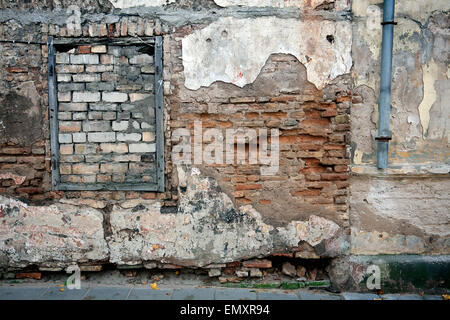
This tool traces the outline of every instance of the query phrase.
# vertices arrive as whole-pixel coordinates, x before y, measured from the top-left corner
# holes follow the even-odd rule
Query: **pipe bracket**
[[[390,136],[378,136],[374,138],[376,139],[374,140],[385,142],[392,140],[392,137]]]
[[[385,21],[381,22],[381,25],[389,25],[387,24],[397,25],[397,22],[393,21]]]

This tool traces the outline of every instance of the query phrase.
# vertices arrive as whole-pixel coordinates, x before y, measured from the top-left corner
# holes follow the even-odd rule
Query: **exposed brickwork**
[[[348,174],[349,156],[347,150],[350,126],[348,115],[351,101],[350,81],[345,77],[321,91],[318,90],[304,79],[304,70],[293,56],[274,55],[269,59],[255,83],[240,89],[232,85],[217,83],[206,89],[201,89],[196,92],[188,91],[183,86],[181,51],[179,39],[191,30],[186,27],[175,34],[165,37],[165,80],[167,84],[166,96],[170,120],[168,124],[171,129],[184,128],[191,130],[191,137],[194,137],[194,121],[202,121],[203,128],[215,128],[220,130],[225,138],[225,130],[229,128],[279,129],[280,157],[280,167],[278,173],[272,176],[261,176],[260,165],[248,165],[248,151],[246,163],[233,165],[223,164],[204,165],[203,167],[220,180],[221,185],[238,205],[251,204],[270,221],[275,220],[284,214],[292,218],[303,218],[312,213],[335,217],[341,226],[348,226]],[[168,143],[179,144],[179,139],[172,138]],[[274,84],[279,79],[283,84]]]
[[[96,181],[101,183],[122,182],[127,175],[118,173],[113,182],[111,171],[123,170],[123,163],[129,163],[127,173],[133,172],[144,182],[152,180],[154,176],[146,175],[142,176],[143,162],[147,165],[154,163],[154,148],[155,138],[154,115],[147,118],[154,123],[143,124],[144,128],[135,128],[132,123],[124,130],[126,123],[136,121],[141,127],[143,120],[138,112],[133,116],[132,107],[141,105],[150,99],[153,106],[153,95],[149,96],[153,91],[154,75],[153,57],[135,51],[141,47],[131,47],[127,53],[121,54],[117,46],[93,45],[76,46],[71,60],[71,53],[60,52],[56,57],[57,71],[59,110],[61,148],[61,159],[78,162],[94,161],[97,154],[91,153],[93,144],[103,145],[103,149],[107,158],[115,158],[118,166],[113,168],[109,163],[99,167],[80,166],[74,169],[80,176],[73,175],[72,162],[62,163],[60,171],[67,181],[91,183],[95,174],[85,175],[80,179],[82,173],[96,171]],[[11,57],[8,67],[0,70],[1,79],[0,87],[2,94],[12,89],[17,90],[22,84],[31,82],[38,93],[36,104],[39,108],[43,119],[36,123],[41,139],[27,143],[16,143],[11,139],[0,140],[0,173],[7,172],[0,177],[0,192],[37,201],[50,201],[64,197],[116,201],[127,199],[161,199],[163,205],[176,206],[177,190],[171,191],[170,183],[165,193],[116,191],[108,192],[51,192],[50,137],[50,126],[48,120],[47,45],[1,43],[0,48],[4,57]],[[66,27],[52,24],[31,24],[23,26],[12,21],[3,25],[0,32],[5,39],[19,39],[46,42],[49,35],[59,38],[76,37],[128,37],[139,36],[146,37],[161,34],[162,28],[159,21],[132,16],[119,18],[119,22],[111,24],[86,22],[82,25],[81,32],[76,30],[70,31]],[[111,131],[106,131],[115,134],[114,141],[105,135],[99,135],[97,131],[88,131],[90,124],[107,126],[106,122],[110,123]],[[25,181],[19,185],[9,176],[18,177],[25,177]],[[92,139],[106,141],[90,143],[89,133]],[[16,148],[18,154],[12,154],[10,148]],[[29,96],[36,92],[23,92]],[[125,101],[120,103],[124,98],[123,94],[128,95]],[[116,105],[114,110],[108,110],[112,105]],[[131,73],[123,65],[133,69]],[[127,154],[131,148],[135,154]],[[32,159],[32,165],[24,165]],[[142,163],[142,152],[146,153]],[[136,81],[136,75],[141,81]]]
[[[153,86],[143,86],[154,82],[153,56],[138,52],[146,47],[132,46],[127,47],[99,45],[91,46],[83,45],[66,52],[56,53],[58,88],[59,112],[58,117],[59,121],[60,165],[61,183],[105,184],[105,185],[126,183],[135,184],[156,182],[155,153],[155,116]]]
[[[348,167],[348,145],[350,93],[347,85],[331,85],[320,92],[304,80],[289,90],[272,90],[268,84],[267,77],[285,72],[292,75],[299,72],[299,62],[291,56],[273,56],[261,72],[260,81],[266,90],[247,88],[240,90],[231,85],[211,86],[210,93],[203,89],[195,93],[185,91],[183,84],[183,68],[181,58],[181,37],[191,32],[192,27],[184,27],[164,37],[164,68],[166,172],[166,192],[157,197],[165,200],[162,205],[177,206],[177,178],[173,179],[173,169],[170,155],[172,148],[171,133],[174,129],[182,127],[192,130],[194,121],[201,120],[204,128],[217,128],[221,130],[238,127],[261,128],[279,128],[280,132],[280,172],[274,176],[261,176],[258,165],[210,165],[224,188],[238,205],[251,204],[261,212],[279,211],[281,193],[290,200],[284,205],[289,206],[290,218],[303,218],[313,212],[338,215],[342,224],[347,225]],[[115,67],[124,63],[124,58],[114,57],[110,48],[103,46],[77,48],[74,55],[69,53],[58,55],[58,75],[59,97],[61,101],[60,122],[63,159],[73,161],[61,166],[61,175],[74,177],[72,163],[88,163],[85,157],[102,145],[105,152],[131,164],[138,158],[128,157],[130,148],[134,151],[153,152],[152,142],[155,138],[153,132],[121,132],[128,120],[123,118],[124,110],[115,108],[121,105],[135,102],[142,98],[141,94],[152,89],[153,81],[144,82],[144,87],[138,88],[135,83],[119,83]],[[67,37],[75,36],[100,37],[150,36],[168,31],[157,22],[135,17],[122,17],[116,24],[85,24],[80,34],[72,34],[55,25],[44,25],[40,28],[45,34]],[[80,173],[92,172],[83,178],[66,178],[75,181],[93,181],[94,171],[98,182],[112,181],[111,167],[86,165],[74,168]],[[91,198],[140,198],[156,197],[155,193],[123,192],[82,194]],[[141,75],[151,77],[154,71],[151,64],[146,64],[140,70]],[[137,56],[127,63],[132,68],[134,63],[145,63],[145,56]],[[117,172],[124,171],[123,163],[118,161]],[[68,196],[81,196],[80,192],[69,192]],[[107,105],[115,105],[114,110],[108,110]],[[47,52],[44,45],[42,52]]]

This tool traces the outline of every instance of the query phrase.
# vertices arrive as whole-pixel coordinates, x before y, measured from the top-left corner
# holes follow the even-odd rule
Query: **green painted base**
[[[378,255],[376,256],[351,256],[349,261],[353,280],[359,280],[357,287],[362,291],[376,291],[377,289],[368,288],[367,283],[374,283],[373,276],[366,272],[370,266],[375,266],[379,267],[381,279],[380,280],[381,289],[384,293],[395,292],[423,292],[431,294],[441,294],[450,291],[450,255],[420,256],[422,255]]]

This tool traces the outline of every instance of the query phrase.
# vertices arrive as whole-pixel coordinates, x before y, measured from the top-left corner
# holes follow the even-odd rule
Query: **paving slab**
[[[438,295],[424,295],[423,298],[425,300],[443,300],[442,296]]]
[[[64,291],[61,291],[62,288],[58,287],[51,287],[41,296],[40,296],[39,300],[80,300],[85,296],[89,289],[90,288],[72,289],[64,288],[63,287]]]
[[[258,291],[257,294],[257,299],[260,300],[299,300],[299,298],[296,293],[292,292],[293,293],[289,293],[274,291]]]
[[[172,296],[172,300],[214,300],[214,297],[216,289],[212,288],[185,288],[181,289],[175,289]]]
[[[50,288],[46,287],[16,287],[13,286],[9,287],[0,287],[0,300],[37,300]]]
[[[417,294],[386,294],[381,296],[381,298],[384,300],[424,300],[423,297]]]
[[[128,300],[171,300],[172,298],[173,290],[160,289],[156,290],[149,288],[133,288],[130,293],[128,297]]]
[[[215,299],[218,300],[256,300],[257,298],[256,293],[254,289],[218,289],[216,290]]]
[[[346,292],[341,294],[345,300],[370,300],[381,299],[379,295],[370,293],[352,293]]]
[[[321,292],[312,292],[300,290],[296,292],[301,300],[343,300],[343,297],[339,295],[323,293]]]
[[[90,289],[86,295],[84,296],[83,300],[123,300],[127,299],[129,294],[132,289],[133,288],[121,287],[95,287]]]

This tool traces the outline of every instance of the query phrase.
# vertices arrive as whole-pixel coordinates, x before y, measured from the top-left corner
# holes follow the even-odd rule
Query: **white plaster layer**
[[[144,6],[145,7],[153,7],[167,5],[176,2],[176,0],[110,0],[110,1],[116,9],[117,8],[122,9],[127,8]]]
[[[324,3],[329,3],[334,1],[331,0],[213,0],[216,4],[222,7],[238,6],[261,7],[276,7],[280,8],[289,7],[297,7],[301,8],[308,7],[315,8],[320,5]]]
[[[222,18],[203,29],[186,36],[182,41],[182,55],[185,79],[185,85],[188,89],[196,90],[203,86],[207,87],[216,81],[224,81],[242,87],[254,81],[260,72],[269,56],[274,53],[292,54],[306,67],[308,81],[312,82],[318,89],[322,89],[332,80],[341,75],[349,72],[352,65],[351,50],[352,36],[351,23],[344,21],[301,21],[294,19],[281,19],[273,17],[264,17],[252,19],[238,19],[231,17]]]
[[[431,59],[427,64],[423,66],[423,76],[424,92],[423,99],[420,104],[418,108],[422,127],[422,133],[426,137],[430,121],[430,110],[437,98],[437,93],[434,87],[434,84],[438,76],[439,70],[439,66]]]

